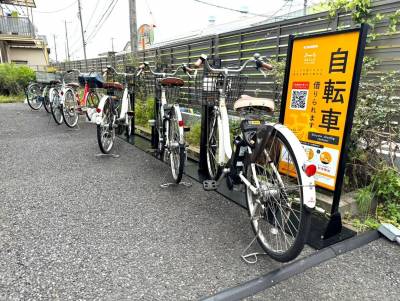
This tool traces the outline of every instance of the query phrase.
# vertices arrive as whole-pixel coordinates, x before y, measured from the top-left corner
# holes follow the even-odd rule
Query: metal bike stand
[[[254,252],[245,254],[257,240],[258,235],[259,234],[255,235],[251,242],[250,242],[242,252],[241,257],[245,262],[249,264],[253,264],[257,263],[258,259],[258,256],[267,255],[268,255],[267,253],[263,252]],[[251,257],[255,258],[253,259],[255,260],[250,260]]]
[[[94,157],[105,157],[114,158],[118,158],[121,156],[118,154],[107,154],[99,153],[94,155],[96,156]]]

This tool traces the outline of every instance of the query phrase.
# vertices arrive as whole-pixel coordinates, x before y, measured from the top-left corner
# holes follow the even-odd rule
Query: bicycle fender
[[[280,124],[270,123],[260,127],[257,132],[257,143],[253,152],[248,160],[247,164],[254,162],[257,158],[263,151],[265,146],[269,139],[273,129],[281,133],[284,138],[289,142],[292,147],[295,157],[300,167],[299,175],[302,185],[306,188],[302,190],[304,194],[303,196],[304,204],[307,208],[312,209],[316,206],[316,198],[314,177],[308,177],[304,172],[302,168],[307,161],[306,154],[298,138],[294,135],[292,131],[285,126]]]
[[[179,132],[179,143],[182,145],[186,144],[185,143],[184,132],[183,127],[179,126],[178,128]],[[182,121],[182,115],[179,107],[180,106],[175,104],[173,107],[174,107],[175,113],[177,117],[178,122]]]
[[[91,120],[91,122],[96,124],[99,125],[101,124],[102,120],[102,114],[105,103],[108,98],[107,94],[106,96],[105,94],[100,100],[99,104],[97,108],[96,112],[93,113]],[[97,112],[99,111],[100,113]]]
[[[311,209],[315,208],[316,204],[316,200],[315,183],[314,177],[308,177],[305,173],[302,167],[308,162],[307,157],[304,149],[302,145],[299,140],[291,130],[285,126],[281,124],[269,124],[272,126],[286,138],[290,143],[293,149],[294,155],[300,167],[300,174],[301,182],[304,187],[303,192],[304,204],[307,208]]]

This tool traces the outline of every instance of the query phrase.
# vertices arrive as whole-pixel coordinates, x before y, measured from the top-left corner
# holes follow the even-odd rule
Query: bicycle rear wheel
[[[172,175],[175,183],[180,183],[182,178],[186,159],[186,149],[184,143],[180,143],[180,139],[181,131],[179,124],[177,108],[173,107],[171,110],[169,121],[168,133],[169,143],[169,147],[168,147],[170,158],[170,163]]]
[[[66,125],[71,128],[75,127],[77,125],[79,116],[77,111],[78,103],[73,90],[68,88],[65,92],[65,99],[64,104],[62,107],[62,114]]]
[[[111,99],[109,97],[105,102],[103,109],[102,116],[102,123],[97,125],[97,136],[98,144],[102,153],[107,154],[112,150],[114,144],[115,136],[115,129],[113,126],[113,115]]]
[[[51,111],[54,121],[55,119],[56,124],[61,125],[63,121],[62,107],[60,95],[58,89],[54,88],[55,89],[51,89],[49,97],[50,97],[50,103]]]
[[[254,194],[246,185],[246,197],[253,230],[261,246],[269,256],[278,261],[285,262],[292,260],[297,257],[302,250],[306,241],[310,225],[310,213],[305,208],[303,201],[303,188],[300,173],[300,168],[290,143],[282,134],[271,126],[267,126],[268,130],[263,135],[269,135],[258,156],[252,157],[251,164],[246,165],[246,177],[257,189],[258,193]]]
[[[207,135],[207,143],[206,147],[207,153],[207,163],[208,175],[210,179],[215,180],[219,177],[221,171],[221,167],[219,166],[218,159],[219,142],[218,125],[218,113],[214,108],[210,113],[208,120]]]
[[[27,101],[29,106],[34,110],[38,110],[42,107],[43,103],[42,94],[42,90],[39,84],[35,83],[33,83],[29,85],[26,90]]]

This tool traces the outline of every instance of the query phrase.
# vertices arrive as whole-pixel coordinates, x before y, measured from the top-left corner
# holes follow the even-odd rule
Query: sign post
[[[360,28],[298,37],[290,36],[289,41],[280,117],[280,122],[292,130],[302,143],[307,154],[309,161],[317,165],[317,172],[315,176],[316,186],[334,193],[330,220],[323,236],[326,239],[340,233],[342,227],[339,209],[339,204],[344,176],[348,143],[350,136],[354,114],[368,28],[363,24]]]

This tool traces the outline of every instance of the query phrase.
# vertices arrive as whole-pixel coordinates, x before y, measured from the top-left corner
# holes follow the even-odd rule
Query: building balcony
[[[3,35],[10,36],[14,36],[29,37],[34,38],[35,36],[35,28],[29,18],[25,17],[18,17],[0,16],[0,37]]]

